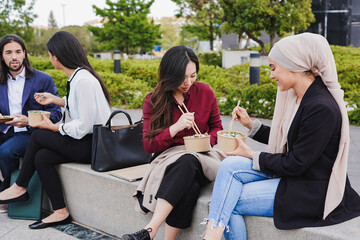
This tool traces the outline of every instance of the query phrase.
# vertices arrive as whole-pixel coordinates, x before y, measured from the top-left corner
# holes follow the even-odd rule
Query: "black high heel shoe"
[[[59,221],[46,223],[42,221],[38,221],[30,225],[29,226],[30,229],[43,229],[48,227],[60,225],[64,225],[70,223],[71,223],[72,219],[70,215],[68,217],[63,220]]]
[[[25,193],[15,198],[8,199],[4,200],[0,200],[0,204],[7,204],[11,203],[20,202],[27,201],[29,199],[29,195],[28,192],[25,192]]]

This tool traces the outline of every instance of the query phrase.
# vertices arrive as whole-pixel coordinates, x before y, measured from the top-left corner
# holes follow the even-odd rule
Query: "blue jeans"
[[[235,156],[231,156],[223,160],[218,171],[214,186],[208,220],[212,222],[215,227],[225,227],[224,235],[226,239],[232,239],[236,240],[247,239],[245,221],[242,215],[251,215],[272,217],[275,194],[280,179],[273,179],[272,175],[257,171],[252,169],[252,160],[243,157]]]
[[[27,131],[23,132],[14,132],[11,127],[6,134],[0,133],[0,167],[1,173],[4,179],[0,186],[0,192],[9,187],[10,185],[10,179],[12,171],[19,168],[19,159],[24,156],[29,139],[30,135]]]

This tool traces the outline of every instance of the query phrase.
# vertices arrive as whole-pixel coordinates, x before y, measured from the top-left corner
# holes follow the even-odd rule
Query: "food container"
[[[210,135],[204,134],[196,134],[192,136],[183,137],[186,150],[194,152],[207,152],[211,150],[210,139]]]
[[[0,114],[0,123],[3,123],[13,120],[13,117],[9,116],[5,116]]]
[[[240,134],[242,139],[244,143],[246,139],[246,134],[239,132],[226,130],[222,130],[217,132],[218,137],[218,141],[217,145],[219,149],[225,152],[231,152],[235,150],[238,146],[238,142],[236,138],[234,137],[238,134]]]
[[[46,111],[36,110],[32,110],[28,111],[28,121],[30,125],[35,124],[43,120],[43,117],[41,113],[44,113],[47,118],[50,118],[50,112]]]

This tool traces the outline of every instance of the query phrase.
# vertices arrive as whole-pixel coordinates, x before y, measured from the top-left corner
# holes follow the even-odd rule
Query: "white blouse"
[[[70,93],[68,99],[68,103],[64,103],[69,105],[69,111],[64,111],[68,113],[65,119],[65,123],[61,123],[59,126],[59,132],[63,135],[67,135],[75,139],[82,139],[84,136],[93,132],[93,125],[98,124],[105,124],[111,114],[111,110],[100,85],[99,81],[88,71],[84,69],[79,70],[75,76],[71,76],[67,81],[71,80],[70,85]]]

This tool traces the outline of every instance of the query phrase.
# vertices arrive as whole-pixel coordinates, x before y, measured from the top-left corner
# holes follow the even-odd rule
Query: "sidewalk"
[[[56,228],[49,228],[41,230],[30,230],[27,226],[35,221],[9,219],[6,214],[0,214],[0,240],[68,240],[75,239],[98,240],[104,240],[119,239],[100,232],[85,228],[75,223],[74,224],[70,224]],[[360,153],[360,127],[350,126],[350,132],[351,140],[348,164],[348,172],[351,184],[356,191],[360,194],[360,163],[359,159]],[[258,143],[251,139],[247,139],[246,143],[255,150],[262,150],[266,149],[266,145]],[[142,118],[142,110],[126,110],[131,115],[133,122],[135,122]],[[231,118],[230,116],[221,116],[224,129],[228,129]],[[246,129],[236,122],[232,128],[236,131],[241,131],[246,132]],[[127,124],[124,116],[120,116],[116,119],[123,124]],[[263,119],[259,119],[262,123],[270,125],[272,120]]]

